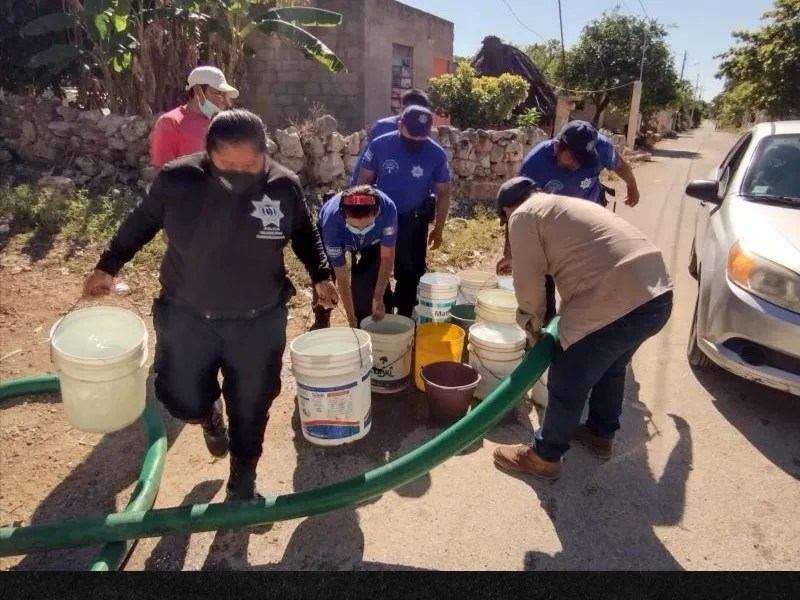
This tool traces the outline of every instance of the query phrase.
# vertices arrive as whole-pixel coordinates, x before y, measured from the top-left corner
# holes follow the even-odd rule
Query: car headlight
[[[744,249],[738,241],[731,249],[729,253],[727,270],[728,278],[737,285],[751,293],[769,302],[791,311],[800,313],[800,275],[780,265]]]

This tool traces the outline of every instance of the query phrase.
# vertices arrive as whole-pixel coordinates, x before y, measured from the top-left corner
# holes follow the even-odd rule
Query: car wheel
[[[712,367],[716,364],[703,353],[698,344],[698,338],[697,325],[699,305],[699,288],[695,305],[689,337],[687,352],[688,363],[693,367],[704,369]]]
[[[698,264],[695,244],[695,240],[693,240],[691,248],[689,264],[688,269],[689,273],[694,279],[698,280]]]

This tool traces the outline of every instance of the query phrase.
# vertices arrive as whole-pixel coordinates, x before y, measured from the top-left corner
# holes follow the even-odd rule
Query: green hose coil
[[[159,487],[165,464],[167,449],[167,441],[163,423],[156,406],[148,401],[142,419],[147,439],[147,448],[139,475],[137,484],[130,499],[123,512],[136,512],[148,510],[153,506]],[[60,389],[59,381],[56,375],[41,375],[0,382],[0,402],[17,397],[36,394],[55,393]],[[136,540],[121,540],[104,544],[90,565],[90,571],[109,571],[119,569],[133,548]]]
[[[353,506],[413,481],[479,440],[516,406],[519,400],[543,374],[549,365],[556,347],[558,319],[553,319],[535,346],[527,352],[520,365],[495,390],[464,418],[418,448],[382,466],[345,481],[313,490],[265,498],[256,502],[243,501],[195,505],[152,510],[140,509],[74,521],[17,527],[0,528],[0,557],[96,544],[108,544],[141,538],[224,529],[234,529],[305,517]]]

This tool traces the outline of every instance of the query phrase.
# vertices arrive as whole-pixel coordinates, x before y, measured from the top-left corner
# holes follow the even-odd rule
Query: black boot
[[[326,309],[320,306],[315,306],[313,309],[315,319],[308,331],[313,331],[330,327],[330,319],[331,311],[330,309]]]
[[[226,501],[237,500],[257,500],[263,497],[255,491],[256,469],[259,459],[250,457],[244,458],[231,455],[230,460],[230,474],[226,489]]]
[[[218,400],[214,403],[212,415],[207,421],[202,424],[204,439],[208,450],[213,457],[220,458],[224,458],[228,453],[228,447],[229,443],[228,432],[224,422],[222,411],[222,401]]]

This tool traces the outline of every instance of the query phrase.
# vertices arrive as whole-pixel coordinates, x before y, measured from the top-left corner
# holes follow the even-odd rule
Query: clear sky
[[[674,54],[677,70],[680,71],[684,50],[688,53],[684,78],[695,82],[700,75],[701,96],[708,101],[722,89],[723,82],[715,78],[718,62],[712,58],[732,45],[731,31],[741,29],[753,29],[759,26],[761,14],[772,6],[772,0],[640,0],[603,0],[562,0],[565,42],[567,47],[576,42],[585,24],[617,6],[625,13],[643,16],[642,4],[649,16],[667,25],[675,25],[669,31],[669,42]],[[455,55],[467,56],[474,54],[480,47],[481,40],[488,35],[495,35],[518,46],[542,41],[532,30],[545,38],[560,38],[557,0],[506,0],[527,28],[519,23],[503,0],[401,0],[402,2],[454,22],[455,26]]]

